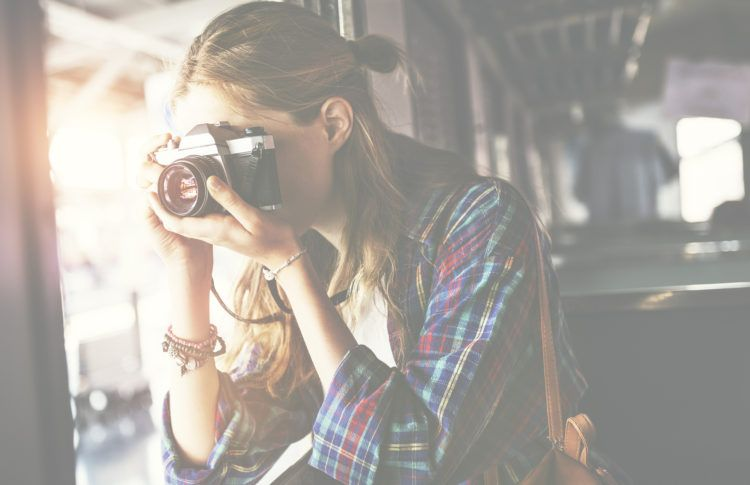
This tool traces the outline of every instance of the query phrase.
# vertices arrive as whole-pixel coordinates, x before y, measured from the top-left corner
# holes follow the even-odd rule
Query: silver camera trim
[[[258,148],[262,150],[275,148],[274,138],[271,134],[243,135],[218,143],[211,132],[194,134],[184,137],[178,147],[170,147],[174,144],[170,139],[170,145],[161,148],[154,153],[154,158],[157,163],[166,167],[190,156],[212,157],[221,166],[224,177],[229,186],[233,186],[233,181],[230,174],[226,168],[227,164],[223,157],[239,154],[255,152]],[[281,203],[265,206],[259,206],[262,211],[274,211],[282,207]],[[227,128],[232,125],[225,122],[210,123],[219,128]]]

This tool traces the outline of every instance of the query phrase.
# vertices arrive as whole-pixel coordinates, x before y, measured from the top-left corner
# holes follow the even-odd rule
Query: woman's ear
[[[348,140],[353,126],[353,110],[350,103],[346,99],[336,96],[327,99],[321,107],[320,115],[325,127],[327,135],[327,140],[334,153]]]

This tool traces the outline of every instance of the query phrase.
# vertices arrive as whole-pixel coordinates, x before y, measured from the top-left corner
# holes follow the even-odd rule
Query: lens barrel
[[[168,212],[182,217],[189,216],[200,216],[217,211],[219,207],[209,194],[207,188],[207,178],[214,174],[226,182],[224,173],[219,163],[209,157],[189,156],[171,163],[163,170],[157,182],[157,194],[162,204]]]

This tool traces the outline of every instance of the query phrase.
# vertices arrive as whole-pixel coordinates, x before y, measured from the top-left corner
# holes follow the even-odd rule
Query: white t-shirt
[[[387,309],[385,300],[380,292],[376,292],[371,305],[364,308],[355,322],[355,327],[352,333],[356,341],[361,344],[365,344],[382,361],[392,367],[396,366],[390,343],[387,327]],[[296,462],[312,448],[312,431],[298,441],[291,443],[260,481],[258,485],[266,485],[271,483]]]

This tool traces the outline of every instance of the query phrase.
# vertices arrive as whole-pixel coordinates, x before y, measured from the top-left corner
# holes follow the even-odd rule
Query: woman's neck
[[[346,213],[344,209],[343,204],[337,196],[327,205],[326,209],[321,213],[326,214],[310,227],[319,232],[329,243],[333,245],[341,255],[343,247],[343,236],[346,217]]]

